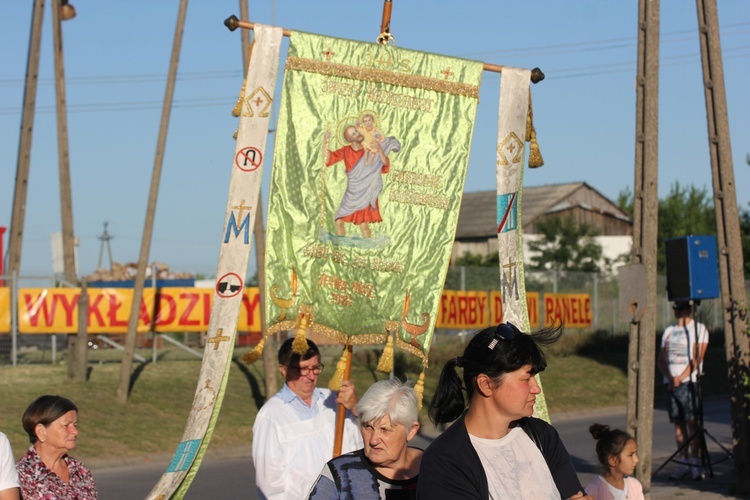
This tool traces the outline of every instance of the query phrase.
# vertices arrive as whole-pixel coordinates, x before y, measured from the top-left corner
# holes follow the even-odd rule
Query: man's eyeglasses
[[[311,372],[316,375],[318,375],[322,372],[324,368],[324,364],[318,364],[311,367],[306,367],[292,366],[288,367],[297,371],[303,376],[307,376]]]
[[[488,348],[493,351],[500,339],[508,341],[511,341],[515,339],[514,326],[509,323],[505,324],[501,323],[502,324],[498,324],[495,330],[493,340],[489,343]]]

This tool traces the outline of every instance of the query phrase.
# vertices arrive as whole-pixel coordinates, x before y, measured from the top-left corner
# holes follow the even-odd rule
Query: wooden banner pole
[[[341,455],[343,439],[344,427],[347,409],[340,403],[337,410],[334,442],[333,457]],[[352,357],[352,344],[347,344],[345,348],[347,352],[346,363],[343,380],[349,380],[350,378]]]
[[[390,33],[390,24],[392,8],[392,0],[384,0],[383,12],[382,17],[380,33]]]
[[[238,28],[248,29],[250,30],[254,29],[255,23],[252,22],[239,20],[236,16],[232,15],[224,21],[225,26],[231,31],[234,31]],[[531,69],[531,81],[535,84],[543,80],[545,77],[544,73],[538,68]],[[483,63],[483,69],[486,71],[501,73],[504,66],[487,63]],[[291,30],[283,28],[283,35],[289,37],[291,34]],[[385,18],[385,12],[386,8],[384,8],[384,20]],[[389,4],[391,2],[385,2]]]

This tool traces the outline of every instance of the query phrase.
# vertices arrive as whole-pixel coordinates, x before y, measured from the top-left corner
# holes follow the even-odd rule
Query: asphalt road
[[[678,465],[668,459],[676,450],[673,427],[669,422],[665,410],[655,409],[654,424],[653,471],[667,463],[652,481],[651,498],[680,498],[684,499],[739,498],[730,496],[732,462],[722,447],[731,450],[731,433],[728,399],[720,398],[704,402],[704,417],[707,443],[714,475],[702,481],[671,482],[667,476]],[[208,451],[185,499],[230,498],[257,499],[252,461],[249,444],[235,449]],[[92,470],[102,500],[129,500],[145,498],[168,465],[171,454],[145,459],[135,465],[132,460],[97,462],[88,464]],[[588,425],[596,422],[620,428],[625,427],[625,412],[624,408],[551,415],[551,419],[561,436],[571,456],[583,486],[599,472],[595,451],[595,442],[588,432]],[[437,430],[425,426],[425,432],[412,443],[416,446],[427,447]]]

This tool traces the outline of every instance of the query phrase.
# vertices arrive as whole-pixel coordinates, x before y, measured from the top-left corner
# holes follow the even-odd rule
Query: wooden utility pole
[[[167,133],[173,97],[188,0],[180,0],[166,90],[164,99],[159,133],[156,150],[141,246],[137,272],[134,285],[132,303],[125,343],[125,348],[121,365],[120,378],[117,394],[118,399],[124,403],[128,400],[130,382],[134,353],[137,337],[137,326],[140,314],[140,305],[143,295],[143,291],[152,235],[155,212]]]
[[[87,283],[84,279],[81,283],[81,290],[77,304],[78,308],[78,337],[75,342],[69,345],[68,350],[69,361],[68,366],[68,379],[77,382],[85,382],[87,378],[87,352],[88,347],[87,336],[87,325],[89,305],[87,290]],[[75,363],[69,360],[75,358]]]
[[[17,168],[9,239],[8,258],[6,274],[13,276],[18,276],[20,269],[20,261],[24,226],[32,140],[32,135],[35,113],[35,105],[37,89],[42,27],[45,0],[35,0],[32,13],[32,21],[24,91],[24,99],[17,164]]]
[[[75,256],[75,241],[73,219],[67,114],[66,94],[63,49],[62,32],[61,5],[60,0],[52,0],[52,18],[55,78],[58,152],[58,163],[60,183],[60,195],[62,226],[63,265],[64,277],[68,286],[74,286],[77,282],[77,274]],[[87,360],[87,325],[85,321],[79,322],[77,336],[68,335],[68,379],[80,381],[85,380],[85,371]]]
[[[628,396],[628,405],[636,404],[635,435],[640,461],[637,467],[636,474],[647,494],[651,486],[655,353],[656,305],[656,272],[658,213],[658,88],[660,9],[659,0],[639,0],[638,39],[638,64],[637,75],[635,172],[634,195],[634,229],[632,263],[643,265],[645,273],[645,306],[641,318],[631,328],[631,342],[637,342],[638,360],[629,360],[629,366],[636,368],[628,372],[630,377],[637,376],[637,394]]]
[[[62,236],[64,275],[66,281],[70,284],[75,284],[77,280],[77,274],[75,260],[75,241],[73,219],[69,150],[65,77],[62,34],[61,7],[59,0],[52,0],[52,14],[56,100],[58,156],[60,186],[60,195],[62,226]]]
[[[750,373],[750,348],[748,344],[747,301],[744,276],[744,268],[730,139],[716,0],[696,0],[707,116],[707,120],[717,232],[720,280],[732,421],[735,493],[743,495],[750,493],[750,467],[748,463],[750,452],[750,414],[744,382]]]
[[[261,328],[262,333],[266,331],[265,303],[265,235],[262,206],[262,193],[259,191],[253,237],[255,243],[257,275],[258,279]],[[273,336],[269,336],[264,347],[263,358],[266,401],[274,396],[278,390],[276,379],[277,368],[278,364]],[[244,78],[247,78],[247,71],[250,55],[250,41],[249,30],[241,30],[241,36]],[[241,19],[249,19],[248,0],[239,0]]]

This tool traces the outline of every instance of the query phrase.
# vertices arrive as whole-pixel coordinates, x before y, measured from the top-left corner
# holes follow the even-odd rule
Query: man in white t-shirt
[[[259,499],[271,499],[298,500],[306,497],[324,465],[333,457],[333,450],[337,410],[339,402],[347,409],[342,446],[342,454],[354,451],[363,447],[362,437],[353,412],[358,402],[354,386],[351,381],[344,381],[338,393],[317,387],[317,380],[323,369],[318,348],[312,341],[308,340],[308,351],[301,356],[292,351],[293,337],[283,343],[278,352],[279,369],[286,380],[283,388],[263,405],[257,414],[253,427],[252,453]]]
[[[20,500],[19,485],[15,462],[11,447],[6,435],[0,432],[0,500]]]
[[[692,317],[693,303],[688,301],[678,301],[673,303],[673,309],[677,323],[666,328],[662,336],[658,362],[658,366],[663,375],[667,396],[668,411],[670,422],[675,423],[675,434],[677,446],[681,450],[679,456],[684,463],[669,476],[673,479],[685,478],[700,479],[704,476],[701,465],[701,448],[699,439],[692,439],[688,447],[684,444],[695,435],[698,406],[700,404],[698,387],[699,377],[702,373],[703,361],[709,340],[708,331],[704,324],[693,321]]]

